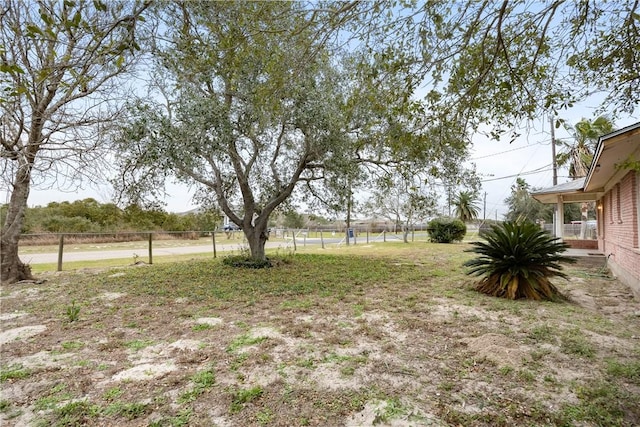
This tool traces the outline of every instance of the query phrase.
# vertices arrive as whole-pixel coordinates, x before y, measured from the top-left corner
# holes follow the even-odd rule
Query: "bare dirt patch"
[[[520,368],[530,361],[529,351],[526,347],[519,344],[514,340],[503,335],[494,333],[488,333],[476,338],[462,340],[467,343],[469,349],[481,359],[485,359],[494,363],[500,368],[508,366],[518,368]]]
[[[349,285],[331,290],[320,275],[316,278],[318,290],[304,291],[297,281],[289,288],[261,294],[260,282],[248,287],[242,298],[203,293],[198,284],[182,293],[176,291],[177,272],[161,276],[149,265],[144,285],[134,285],[128,272],[115,278],[110,271],[72,275],[51,275],[47,284],[4,286],[0,299],[2,387],[0,419],[3,426],[35,425],[246,426],[299,426],[596,425],[632,425],[640,423],[640,316],[640,305],[619,282],[582,266],[571,267],[571,281],[558,283],[570,301],[559,303],[508,302],[473,293],[459,266],[442,254],[423,253],[413,250],[391,260],[388,267],[397,269],[395,278],[372,281],[357,276],[342,278]],[[67,311],[73,301],[80,309],[77,319],[71,322]],[[306,280],[307,266],[285,274]],[[226,270],[212,276],[212,284],[225,278]]]
[[[28,326],[23,326],[15,328],[0,332],[0,346],[4,345],[11,342],[18,340],[22,340],[30,338],[39,334],[46,330],[46,325],[30,325]]]

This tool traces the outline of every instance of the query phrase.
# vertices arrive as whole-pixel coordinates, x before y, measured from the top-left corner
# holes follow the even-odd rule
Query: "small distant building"
[[[600,137],[591,166],[586,177],[535,192],[532,196],[543,203],[553,203],[558,205],[558,217],[562,219],[563,203],[592,201],[596,203],[597,248],[607,259],[608,265],[613,274],[626,284],[640,297],[640,133],[640,122]],[[556,235],[561,238],[563,228],[561,224],[556,228]]]

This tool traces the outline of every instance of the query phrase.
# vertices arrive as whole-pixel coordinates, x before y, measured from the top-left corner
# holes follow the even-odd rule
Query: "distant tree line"
[[[183,214],[169,213],[159,206],[148,209],[144,209],[133,203],[123,209],[112,203],[101,203],[92,198],[70,202],[52,202],[44,206],[38,206],[27,208],[22,230],[22,234],[49,233],[93,233],[123,231],[179,231],[212,230],[221,224],[222,218],[219,212],[214,210],[190,212]],[[9,205],[0,205],[0,216],[3,222]]]

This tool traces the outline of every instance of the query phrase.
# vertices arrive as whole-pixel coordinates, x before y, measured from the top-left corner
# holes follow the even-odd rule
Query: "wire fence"
[[[172,255],[210,252],[216,259],[218,251],[248,250],[248,243],[242,230],[197,230],[176,232],[154,231],[95,233],[51,233],[27,234],[20,236],[21,255],[27,263],[36,264],[53,263],[57,262],[57,270],[62,271],[64,262],[79,261],[92,261],[104,259],[123,259],[133,257],[134,262],[153,264],[154,254]],[[327,245],[339,246],[343,245],[393,241],[401,241],[405,238],[401,232],[395,233],[384,231],[376,233],[355,228],[343,229],[274,229],[268,229],[268,247],[295,251],[300,247],[311,245],[320,245],[323,249]],[[413,230],[406,237],[412,241],[426,235],[425,231]]]

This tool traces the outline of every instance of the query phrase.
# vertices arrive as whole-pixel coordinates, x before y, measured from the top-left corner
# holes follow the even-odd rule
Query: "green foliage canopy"
[[[526,221],[535,223],[541,220],[548,222],[553,221],[553,206],[543,204],[533,198],[530,193],[531,191],[529,184],[522,178],[517,178],[516,182],[512,187],[510,196],[505,199],[505,203],[509,206],[509,210],[505,216],[505,221],[516,222],[521,222]]]
[[[600,137],[614,130],[614,124],[610,119],[604,116],[600,116],[593,120],[585,119],[580,120],[575,126],[565,125],[569,131],[573,134],[573,141],[558,141],[562,151],[556,155],[558,166],[568,166],[569,173],[569,177],[574,179],[582,177],[586,177],[593,158],[597,143]]]
[[[496,136],[519,120],[534,117],[542,111],[556,113],[597,92],[604,93],[606,98],[602,106],[615,115],[622,112],[633,113],[640,101],[640,50],[640,3],[633,1],[572,1],[534,2],[523,0],[492,2],[475,1],[396,3],[381,1],[360,5],[359,16],[360,22],[368,21],[370,25],[360,32],[360,38],[376,55],[393,58],[393,67],[412,69],[415,73],[408,85],[421,85],[427,89],[427,99],[432,110],[445,111],[474,126],[488,122],[496,125]]]
[[[477,218],[479,212],[479,208],[477,205],[477,201],[478,199],[477,194],[467,191],[461,191],[456,197],[454,201],[455,210],[455,214],[457,218],[464,222],[467,222]]]
[[[312,36],[315,24],[307,20],[296,3],[220,2],[190,2],[165,5],[160,14],[166,25],[165,43],[158,45],[156,57],[157,72],[168,77],[153,84],[157,94],[165,98],[164,105],[148,100],[131,107],[129,123],[122,130],[117,141],[123,178],[116,183],[132,201],[139,201],[149,192],[163,187],[166,175],[173,175],[185,182],[205,188],[232,222],[241,226],[256,257],[263,258],[269,215],[291,195],[298,181],[320,179],[316,174],[326,160],[342,156],[345,139],[341,129],[340,107],[343,103],[339,85],[341,81],[322,46],[317,44]]]

